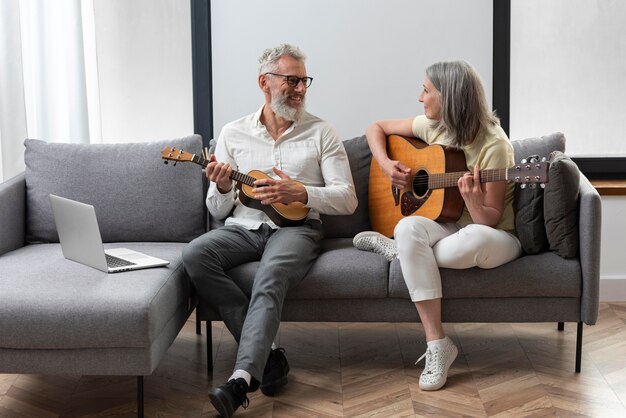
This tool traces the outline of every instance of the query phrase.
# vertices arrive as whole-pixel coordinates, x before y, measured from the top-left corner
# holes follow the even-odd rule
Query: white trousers
[[[522,250],[520,242],[513,234],[484,225],[476,224],[461,227],[454,223],[441,223],[419,216],[410,216],[402,219],[396,226],[394,234],[398,250],[398,256],[403,274],[412,302],[442,298],[442,289],[439,267],[458,269],[464,269],[473,267],[494,268],[513,260],[521,255]]]

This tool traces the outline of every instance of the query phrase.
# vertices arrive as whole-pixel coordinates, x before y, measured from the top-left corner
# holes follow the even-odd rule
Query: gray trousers
[[[322,237],[321,222],[310,220],[302,226],[281,228],[274,231],[264,223],[258,230],[250,230],[237,226],[227,226],[210,231],[192,241],[183,251],[184,267],[195,286],[200,299],[207,303],[219,313],[226,326],[239,344],[235,369],[245,370],[260,382],[271,347],[279,327],[283,304],[288,289],[301,281],[320,252],[319,242]],[[261,261],[254,279],[250,299],[226,272],[238,265],[255,261]]]

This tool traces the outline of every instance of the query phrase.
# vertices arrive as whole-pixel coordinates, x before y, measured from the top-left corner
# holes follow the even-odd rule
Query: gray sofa
[[[201,137],[193,137],[139,144],[93,145],[52,144],[27,139],[25,152],[26,172],[0,184],[0,373],[119,375],[137,376],[138,416],[143,414],[142,377],[152,373],[195,306],[193,290],[181,264],[181,249],[191,239],[220,224],[220,220],[207,220],[204,208],[205,186],[202,173],[196,164],[164,165],[160,153],[167,145],[200,154]],[[576,171],[574,225],[557,221],[557,226],[567,224],[577,240],[568,244],[575,254],[561,257],[559,243],[549,242],[549,248],[530,248],[532,253],[496,269],[443,270],[443,319],[448,322],[572,322],[579,324],[576,367],[579,372],[583,322],[592,325],[597,319],[600,247],[600,197],[586,179]],[[397,260],[389,264],[383,257],[353,248],[352,235],[370,228],[367,203],[368,175],[371,156],[364,136],[345,141],[360,203],[356,212],[349,216],[324,217],[323,252],[301,284],[290,291],[283,313],[284,321],[419,321],[407,292]],[[169,260],[169,266],[110,275],[64,259],[57,238],[47,194],[52,193],[95,205],[105,246],[121,245]],[[543,212],[544,196],[542,189],[518,190],[517,203],[521,229],[530,244],[546,239]],[[514,142],[517,159],[531,154],[548,155],[550,151],[565,148],[563,135]],[[229,274],[249,293],[257,262],[235,267]],[[208,365],[212,365],[210,322],[221,318],[201,301],[196,310],[199,320],[206,320]]]
[[[580,371],[583,323],[591,325],[596,322],[598,311],[601,214],[601,198],[581,172],[570,161],[569,182],[562,171],[553,172],[554,164],[550,168],[551,179],[545,189],[516,186],[515,208],[518,233],[527,252],[520,258],[494,269],[475,268],[464,270],[441,269],[443,288],[442,314],[444,322],[556,322],[562,331],[564,322],[577,322],[577,342],[575,370]],[[324,322],[414,322],[420,319],[408,295],[398,260],[389,263],[381,256],[353,248],[352,239],[357,232],[370,229],[367,201],[368,180],[371,155],[364,136],[345,141],[360,206],[353,215],[345,216],[323,217],[324,236],[323,251],[303,281],[289,292],[282,315],[283,321]],[[533,155],[549,157],[552,151],[565,151],[565,137],[556,133],[544,137],[513,141],[516,162]],[[211,321],[221,320],[217,313],[200,301],[197,311],[199,321],[206,321],[207,349],[207,364],[212,366]],[[258,262],[253,262],[232,269],[228,274],[249,294]],[[212,220],[211,227],[219,227],[219,221]]]

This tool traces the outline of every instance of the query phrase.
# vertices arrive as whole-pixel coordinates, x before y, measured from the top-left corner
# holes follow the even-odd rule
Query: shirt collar
[[[260,117],[264,108],[265,104],[264,104],[256,111],[253,117],[253,119],[255,126],[259,127],[263,124],[260,121]]]
[[[266,104],[264,104],[254,113],[253,120],[253,121],[256,127],[259,127],[264,126],[260,121],[260,117]],[[306,111],[301,114],[301,115],[299,119],[293,122],[286,132],[288,132],[292,130],[297,127],[304,118],[305,116]]]

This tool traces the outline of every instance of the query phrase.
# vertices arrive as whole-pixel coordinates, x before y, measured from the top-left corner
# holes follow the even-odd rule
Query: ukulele
[[[270,179],[270,177],[261,171],[257,170],[253,170],[246,174],[232,170],[229,177],[236,182],[239,191],[238,196],[241,203],[251,208],[263,211],[275,224],[281,227],[300,225],[304,223],[310,210],[302,202],[292,202],[288,204],[280,203],[274,203],[267,205],[262,204],[259,200],[255,199],[252,190],[255,187],[254,182],[259,179]],[[168,161],[183,162],[192,162],[200,165],[205,168],[210,161],[200,156],[171,147],[167,147],[160,153],[166,164]]]

